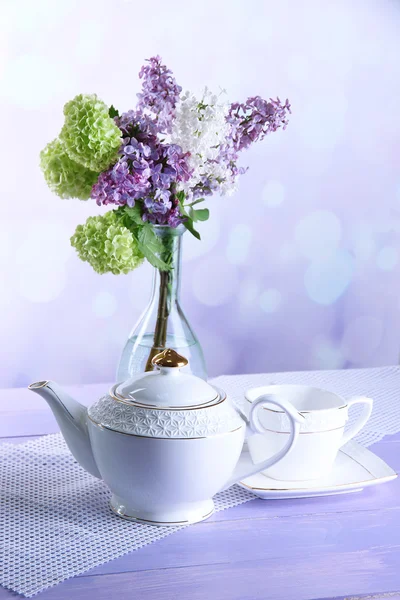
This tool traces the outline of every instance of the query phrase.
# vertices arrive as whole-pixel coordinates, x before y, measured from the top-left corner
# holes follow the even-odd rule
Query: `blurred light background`
[[[253,95],[289,97],[294,111],[287,131],[275,133],[246,153],[243,164],[250,166],[234,198],[210,198],[211,221],[201,225],[202,242],[185,234],[182,304],[205,350],[210,374],[383,365],[397,362],[400,343],[399,243],[400,217],[400,114],[398,104],[400,88],[400,2],[387,0],[232,0],[195,2],[153,0],[150,4],[132,1],[112,0],[3,0],[1,4],[0,68],[1,182],[2,210],[0,233],[1,386],[22,386],[40,377],[72,382],[112,381],[121,349],[150,295],[151,268],[147,264],[129,276],[98,275],[77,259],[68,242],[77,224],[99,211],[93,202],[62,201],[48,191],[38,166],[39,151],[61,130],[63,104],[78,93],[94,93],[123,111],[134,107],[139,89],[138,72],[145,58],[160,53],[184,89],[200,92],[205,84],[213,90],[225,88],[231,101]]]

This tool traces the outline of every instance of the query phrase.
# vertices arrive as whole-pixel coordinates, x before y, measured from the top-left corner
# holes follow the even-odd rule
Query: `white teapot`
[[[223,391],[192,375],[179,371],[189,362],[173,350],[167,349],[152,359],[158,371],[147,373],[113,386],[109,392],[88,409],[63,392],[58,385],[50,381],[33,382],[29,388],[42,396],[49,403],[71,452],[83,468],[106,483],[112,492],[111,507],[118,516],[149,524],[173,526],[201,521],[209,517],[214,511],[213,495],[238,481],[270,467],[290,452],[297,439],[303,418],[288,402],[264,394],[253,402],[248,418],[238,412]],[[245,436],[264,432],[258,417],[258,411],[265,403],[274,404],[285,411],[289,418],[291,432],[285,447],[266,460],[254,465],[247,453],[242,453]]]

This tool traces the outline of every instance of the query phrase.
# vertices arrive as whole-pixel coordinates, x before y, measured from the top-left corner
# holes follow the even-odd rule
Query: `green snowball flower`
[[[84,225],[78,225],[74,234],[71,238],[71,243],[76,249],[80,259],[89,263],[95,271],[101,274],[108,272],[115,274],[127,273],[139,266],[143,261],[144,257],[140,251],[136,240],[129,229],[122,225],[116,211],[110,211],[102,216],[89,217]]]
[[[109,115],[109,111],[105,103],[98,99],[96,95],[84,95],[80,94],[64,105],[65,122],[60,134],[60,138],[64,145],[67,153],[71,159],[93,171],[103,171],[118,159],[118,150],[121,144],[121,132]]]
[[[57,138],[44,148],[40,154],[40,165],[49,188],[61,198],[77,198],[83,200],[87,200],[90,196],[92,187],[96,182],[98,178],[98,173],[89,170],[69,158],[62,143]]]

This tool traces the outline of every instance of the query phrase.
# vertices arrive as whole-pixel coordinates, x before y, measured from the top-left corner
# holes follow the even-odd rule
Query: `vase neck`
[[[166,272],[154,267],[152,294],[153,299],[163,293],[167,293],[167,300],[169,304],[179,301],[181,272],[181,258],[182,236],[185,230],[183,226],[174,229],[162,226],[153,228],[162,245],[162,251],[158,253],[159,258],[169,265],[170,269]],[[167,286],[163,285],[163,280],[167,280]]]

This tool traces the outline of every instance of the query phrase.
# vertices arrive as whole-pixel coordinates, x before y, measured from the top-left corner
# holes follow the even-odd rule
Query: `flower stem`
[[[164,271],[159,271],[160,280],[159,289],[159,298],[156,323],[154,333],[153,344],[148,357],[145,370],[146,372],[154,370],[154,367],[152,363],[153,358],[166,347],[169,310],[169,304],[168,299],[170,286],[169,284],[170,272]]]
[[[159,258],[169,267],[168,271],[158,269],[158,301],[156,321],[154,329],[153,342],[146,364],[145,372],[155,370],[151,360],[159,353],[166,348],[168,330],[169,318],[173,304],[177,300],[179,271],[179,239],[182,234],[181,230],[164,227],[155,227],[154,230],[160,242],[160,250],[158,253]]]

